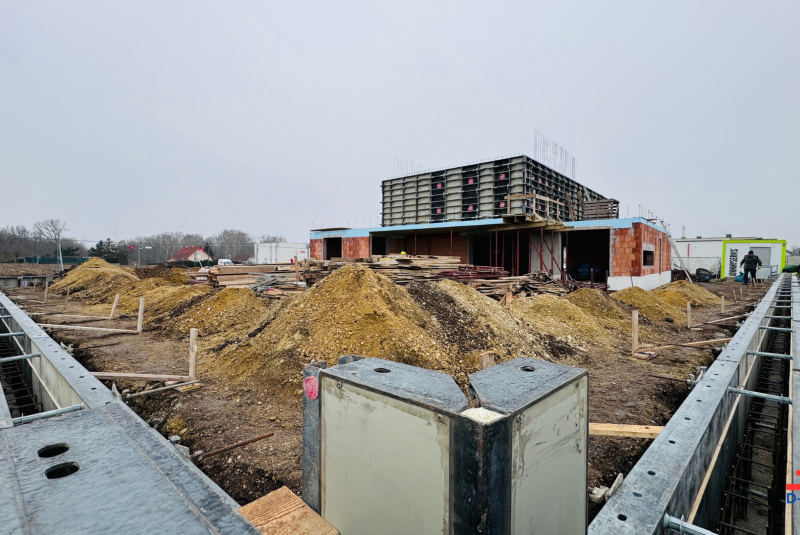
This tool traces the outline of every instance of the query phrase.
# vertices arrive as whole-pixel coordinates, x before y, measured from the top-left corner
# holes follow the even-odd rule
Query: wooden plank
[[[653,439],[657,437],[664,428],[663,426],[649,426],[621,424],[597,423],[589,423],[589,434],[596,436],[610,436],[634,438],[642,438]]]
[[[97,379],[106,380],[134,380],[157,381],[188,381],[193,379],[187,376],[171,375],[147,374],[126,373],[118,372],[91,372]]]
[[[338,531],[315,512],[301,499],[284,486],[277,490],[239,508],[239,512],[246,518],[264,535],[339,535]]]
[[[640,346],[638,350],[651,352],[660,350],[667,349],[682,347],[699,347],[707,345],[712,345],[716,344],[729,342],[732,338],[722,338],[718,339],[709,340],[694,342],[690,342],[683,344],[678,344],[668,345],[653,347],[646,347]]]
[[[107,328],[91,327],[85,327],[66,324],[38,324],[40,327],[55,328],[77,330],[81,330],[103,332],[123,333],[128,334],[138,334],[138,331],[134,330],[120,329]]]

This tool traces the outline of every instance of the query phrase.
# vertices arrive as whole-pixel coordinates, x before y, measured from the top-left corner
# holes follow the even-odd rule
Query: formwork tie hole
[[[56,465],[46,470],[44,475],[49,479],[60,479],[76,473],[80,468],[79,464],[75,462],[68,462]]]
[[[649,476],[650,475],[652,476],[656,475],[656,472],[651,470],[647,472]]]
[[[690,421],[691,419],[692,418],[686,417],[685,416],[684,420]]]
[[[642,494],[638,492],[633,492],[633,496],[638,497],[642,497]]]
[[[535,371],[535,368],[534,367],[529,365],[525,365],[520,367],[520,370],[526,372],[531,372]]]
[[[390,370],[386,368],[378,367],[380,368],[375,368],[374,371],[378,373],[390,373],[391,370]]]
[[[673,440],[668,440],[668,443],[673,444],[677,443]]]
[[[627,516],[623,514],[618,514],[617,518],[622,521],[626,521],[627,520]]]
[[[38,450],[37,455],[41,458],[49,458],[54,457],[63,453],[69,450],[69,445],[65,443],[53,443],[55,444],[50,444],[43,447]]]

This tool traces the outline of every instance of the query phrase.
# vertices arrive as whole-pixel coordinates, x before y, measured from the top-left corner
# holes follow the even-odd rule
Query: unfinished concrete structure
[[[362,229],[326,229],[311,232],[311,257],[320,260],[342,257],[349,258],[365,258],[374,255],[405,253],[416,255],[430,255],[459,256],[464,264],[501,267],[515,276],[536,271],[546,271],[558,278],[569,276],[574,279],[607,282],[610,290],[619,290],[632,285],[651,289],[670,282],[671,248],[666,230],[643,218],[580,221],[544,224],[540,222],[509,223],[502,219],[483,219],[450,223],[420,224]]]

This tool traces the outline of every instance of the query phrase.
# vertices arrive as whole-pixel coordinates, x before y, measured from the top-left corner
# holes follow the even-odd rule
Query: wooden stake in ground
[[[69,298],[70,290],[71,289],[67,288],[66,296],[64,304],[64,309],[66,312],[68,303]]]
[[[725,297],[723,296],[721,296],[721,313],[724,313],[725,311]]]
[[[639,343],[639,314],[638,310],[633,310],[632,315],[632,353],[636,353],[638,349]]]
[[[196,366],[197,350],[198,348],[197,343],[197,339],[198,329],[194,328],[190,328],[190,339],[189,362],[189,376],[192,380],[196,379]]]
[[[295,270],[296,282],[299,282],[300,280],[299,268],[298,263],[298,258],[295,254],[294,259],[294,266]]]
[[[479,368],[483,370],[495,365],[497,361],[497,354],[490,351],[479,354]]]
[[[45,287],[44,300],[43,300],[45,305],[47,302],[48,293],[49,289],[49,281],[46,281]]]
[[[142,334],[143,328],[143,318],[145,302],[145,298],[141,296],[139,304],[139,308],[137,324],[137,332]]]
[[[116,294],[115,299],[113,303],[109,319],[114,319],[114,318],[118,304],[120,298],[120,294]]]
[[[687,303],[686,307],[687,321],[687,326],[690,330],[692,327],[692,316],[691,303]]]

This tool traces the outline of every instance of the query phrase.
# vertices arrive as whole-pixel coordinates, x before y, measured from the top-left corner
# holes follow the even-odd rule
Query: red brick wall
[[[370,246],[370,237],[355,237],[351,238],[342,238],[342,257],[347,258],[366,258],[371,255]]]
[[[318,260],[322,260],[323,250],[323,244],[322,239],[310,239],[310,244],[309,257]]]
[[[408,235],[403,239],[387,238],[387,245],[388,249],[391,254],[398,254],[403,251],[409,254],[440,256],[450,256],[452,250],[452,256],[461,256],[461,263],[468,263],[468,237],[453,234],[452,239],[452,249],[451,246],[451,235],[447,233],[445,234],[435,234],[417,235],[416,238],[412,235]]]
[[[665,233],[642,223],[634,223],[631,229],[612,229],[611,238],[611,254],[612,276],[644,276],[671,270],[671,253],[669,241]],[[654,254],[654,266],[643,266],[643,254],[645,250],[652,250]]]

